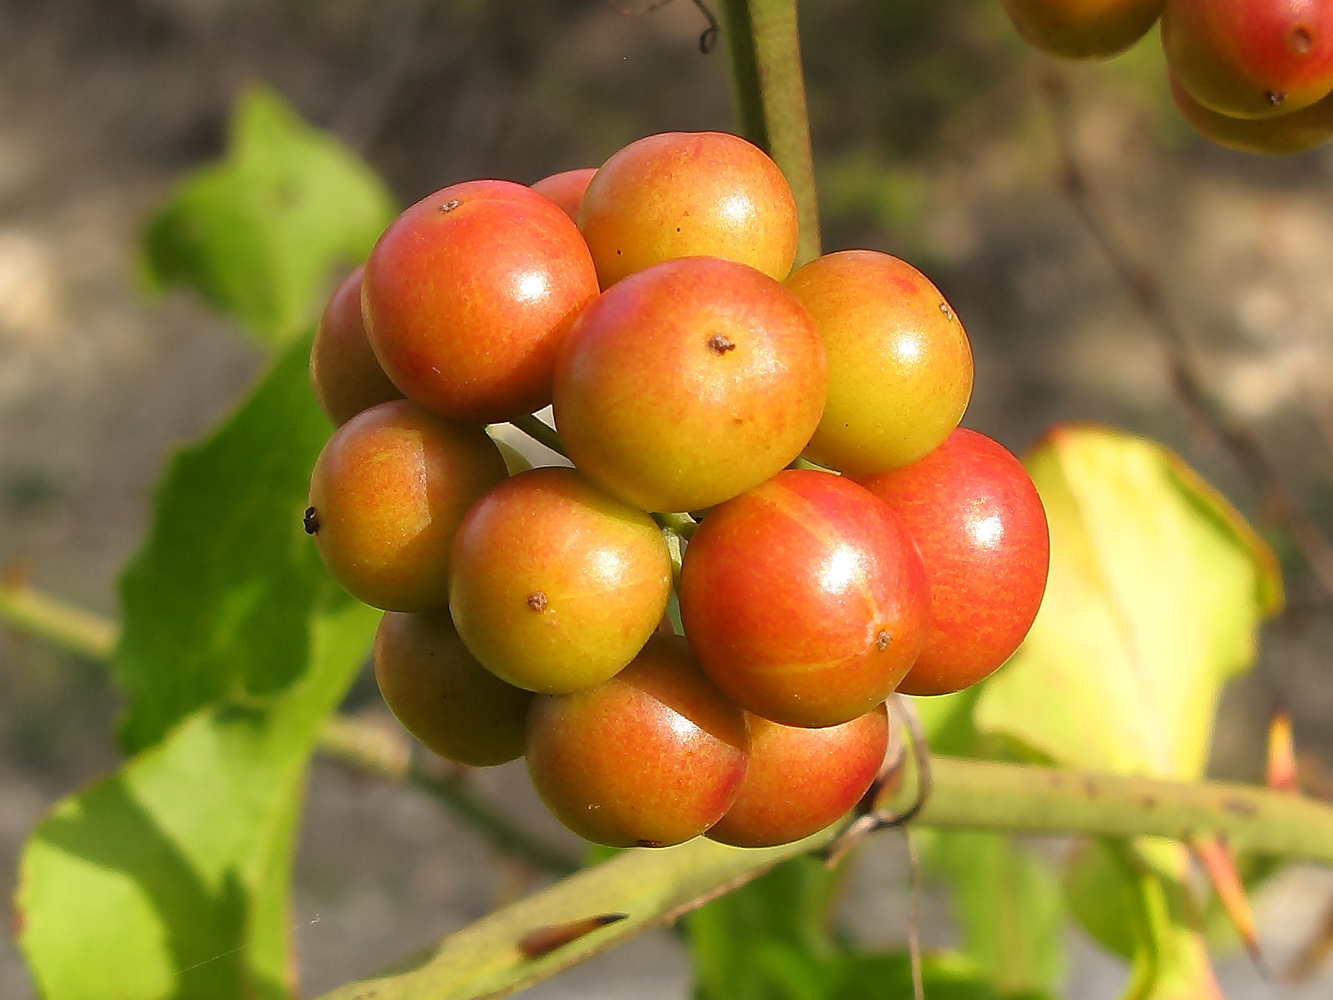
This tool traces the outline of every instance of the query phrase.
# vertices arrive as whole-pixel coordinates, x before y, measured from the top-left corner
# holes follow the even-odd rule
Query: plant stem
[[[581,868],[578,858],[528,832],[468,787],[465,772],[451,776],[434,774],[424,770],[414,761],[407,740],[358,719],[335,715],[327,719],[319,737],[318,748],[326,756],[394,783],[408,784],[435,798],[485,836],[493,846],[542,870],[557,875],[567,875]]]
[[[662,529],[671,531],[681,538],[687,541],[691,538],[699,523],[687,513],[658,512],[651,515],[655,521]]]
[[[794,844],[762,849],[731,848],[700,838],[675,848],[629,851],[500,910],[445,939],[411,970],[347,985],[326,995],[322,1000],[352,1000],[373,995],[379,1000],[455,1000],[504,996],[539,981],[651,927],[672,922],[682,914],[762,873],[782,860],[824,848],[841,831],[837,826]],[[1000,829],[1038,834],[1159,835],[1182,840],[1202,831],[1221,833],[1237,849],[1333,865],[1333,807],[1304,798],[1248,786],[1214,783],[1190,784],[938,757],[932,761],[935,788],[916,822],[924,826]],[[625,916],[538,958],[523,957],[516,944],[535,929],[602,914]],[[897,794],[909,799],[915,794],[908,780]]]
[[[41,638],[59,647],[97,661],[107,661],[112,657],[120,629],[115,622],[81,608],[64,603],[26,585],[0,584],[0,620],[14,628]]]
[[[522,858],[541,870],[563,876],[580,868],[578,859],[528,833],[495,807],[469,789],[462,777],[441,777],[422,770],[412,759],[407,740],[360,720],[336,715],[329,717],[321,731],[318,746],[327,756],[388,781],[409,784],[432,796],[487,837],[496,848]],[[102,662],[110,661],[119,631],[117,623],[24,586],[0,585],[0,621],[68,650]]]
[[[741,133],[770,154],[788,180],[796,199],[800,229],[796,267],[820,255],[820,232],[811,143],[797,28],[796,0],[721,0],[720,9],[731,62],[734,102]]]

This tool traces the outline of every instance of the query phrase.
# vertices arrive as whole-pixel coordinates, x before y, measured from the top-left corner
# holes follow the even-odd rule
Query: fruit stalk
[[[821,255],[818,211],[810,134],[798,38],[796,0],[721,0],[720,9],[732,67],[733,97],[738,122],[744,136],[769,153],[785,175],[797,201],[800,235],[795,263],[797,267]]]

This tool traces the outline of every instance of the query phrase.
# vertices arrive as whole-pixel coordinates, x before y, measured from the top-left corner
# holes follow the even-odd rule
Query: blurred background
[[[149,296],[138,276],[137,237],[184,173],[223,154],[229,109],[241,87],[259,80],[278,89],[307,120],[338,135],[382,173],[403,205],[449,183],[480,176],[530,182],[554,171],[597,164],[625,142],[655,131],[731,128],[726,54],[700,54],[704,17],[687,0],[297,0],[0,0],[0,572],[112,617],[118,569],[145,533],[154,486],[166,455],[223,416],[264,364],[261,352],[186,293]],[[1104,65],[1059,65],[1022,44],[996,0],[809,0],[801,17],[826,248],[871,247],[909,258],[939,285],[967,326],[976,356],[976,390],[965,422],[1021,452],[1057,421],[1103,421],[1165,441],[1226,492],[1276,546],[1286,571],[1291,608],[1267,629],[1257,667],[1226,693],[1216,735],[1211,772],[1244,781],[1261,778],[1267,718],[1277,703],[1289,707],[1309,787],[1333,788],[1333,615],[1299,553],[1276,532],[1231,456],[1181,403],[1152,329],[1060,188],[1057,129],[1039,81],[1054,71],[1069,87],[1072,112],[1065,127],[1111,231],[1152,271],[1195,342],[1206,384],[1274,458],[1281,483],[1327,532],[1333,519],[1333,150],[1275,161],[1226,152],[1192,136],[1171,106],[1155,31],[1131,53]],[[297,868],[296,931],[307,995],[367,973],[541,884],[538,874],[501,858],[433,800],[316,762]],[[102,667],[0,628],[0,896],[11,893],[21,841],[53,801],[115,767],[116,696]],[[532,997],[685,997],[690,973],[679,941],[663,931],[531,991]],[[897,835],[884,836],[862,857],[843,909],[849,927],[875,945],[905,940],[908,906],[905,851]],[[1333,895],[1333,876],[1310,869],[1283,877],[1258,899],[1261,938],[1279,970],[1314,939]],[[520,763],[474,780],[553,841],[577,848],[534,802]],[[1077,1000],[1116,996],[1124,970],[1076,938],[1066,995]],[[1312,998],[1333,992],[1327,968],[1303,985],[1264,984],[1243,959],[1221,963],[1230,998]],[[25,1000],[32,992],[9,940],[0,941],[0,996]],[[927,897],[925,943],[951,940],[946,900]],[[374,684],[358,684],[351,707],[376,711]]]

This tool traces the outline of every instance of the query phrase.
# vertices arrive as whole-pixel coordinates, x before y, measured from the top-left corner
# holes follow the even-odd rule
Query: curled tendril
[[[691,0],[709,24],[700,35],[698,42],[700,52],[706,56],[714,50],[720,33],[720,24],[716,16],[703,0]],[[614,0],[607,0],[613,8],[624,14],[640,14],[649,13],[667,5],[672,0],[656,0],[645,7],[636,8],[627,6]]]
[[[821,854],[829,867],[837,864],[846,853],[870,834],[882,829],[903,826],[920,813],[929,797],[932,786],[929,750],[921,723],[910,703],[901,695],[894,695],[888,702],[891,717],[897,721],[898,736],[891,742],[878,775],[858,807],[860,814]],[[913,801],[904,811],[892,813],[878,809],[875,804],[902,779],[910,755],[917,774],[917,790]],[[909,738],[904,741],[901,735],[904,730]]]

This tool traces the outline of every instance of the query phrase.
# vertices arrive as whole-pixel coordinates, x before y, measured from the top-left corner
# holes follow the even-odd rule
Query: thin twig
[[[908,942],[914,1000],[924,1000],[920,935],[922,888],[921,865],[913,830],[909,827],[904,830],[909,861],[911,880],[911,903],[908,933]]]
[[[909,739],[895,743],[892,739],[879,773],[858,807],[860,814],[820,853],[826,865],[832,868],[849,851],[871,834],[884,829],[904,826],[920,813],[928,802],[933,785],[930,751],[923,728],[913,706],[903,695],[895,694],[888,701],[891,722],[896,720],[898,731],[906,729]],[[884,803],[894,798],[909,759],[915,765],[916,787],[912,801],[904,808],[893,810],[884,808]]]
[[[0,620],[16,629],[38,637],[59,647],[97,661],[110,661],[118,640],[119,628],[116,622],[47,595],[23,583],[0,583]]]
[[[687,541],[692,537],[699,524],[689,513],[661,512],[656,512],[651,515],[658,525],[665,531],[671,531],[680,538]]]
[[[393,782],[413,786],[437,799],[488,837],[498,849],[526,860],[539,869],[562,876],[580,868],[579,860],[533,836],[468,788],[462,774],[444,778],[422,769],[413,759],[405,737],[358,719],[336,715],[327,719],[319,737],[318,748],[327,755],[362,772]],[[23,585],[0,584],[0,621],[70,651],[104,662],[111,659],[120,629],[117,623]]]
[[[581,866],[578,859],[529,832],[469,787],[465,771],[443,776],[424,769],[414,757],[405,738],[385,730],[371,722],[346,716],[336,715],[328,718],[320,734],[317,748],[328,757],[390,782],[404,784],[418,789],[436,799],[485,836],[493,846],[542,870],[558,876],[570,874]]]
[[[1105,222],[1100,204],[1075,149],[1068,85],[1063,75],[1052,70],[1041,77],[1041,88],[1052,115],[1061,163],[1060,183],[1062,191],[1156,335],[1166,357],[1174,390],[1184,405],[1227,448],[1255,492],[1268,519],[1297,545],[1329,599],[1333,601],[1333,545],[1281,482],[1277,466],[1251,432],[1232,417],[1208,389],[1187,332],[1150,267],[1138,259]]]

